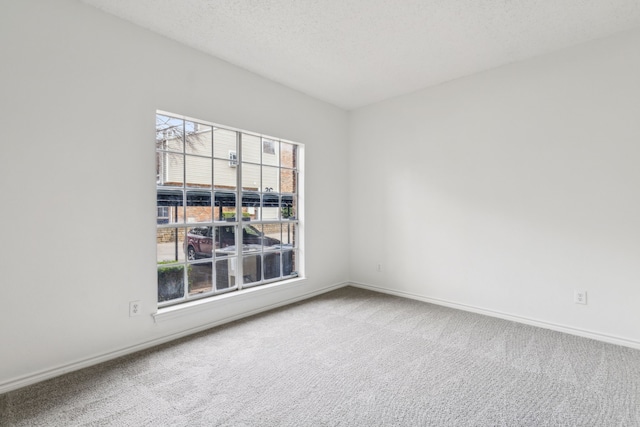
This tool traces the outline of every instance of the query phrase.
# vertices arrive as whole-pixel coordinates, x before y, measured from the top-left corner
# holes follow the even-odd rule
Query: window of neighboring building
[[[157,223],[160,224],[164,224],[169,222],[169,207],[167,206],[158,206],[157,209]]]
[[[275,153],[275,146],[276,142],[268,139],[263,139],[262,143],[263,145],[263,153],[265,154],[269,154],[274,155]]]
[[[299,201],[300,161],[303,145],[296,143],[165,113],[156,113],[157,237],[158,303],[162,306],[293,278],[299,276]]]

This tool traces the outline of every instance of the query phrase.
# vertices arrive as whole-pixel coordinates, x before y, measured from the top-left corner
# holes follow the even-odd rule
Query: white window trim
[[[182,317],[194,315],[204,311],[208,311],[232,301],[235,303],[255,298],[258,293],[263,295],[283,291],[290,287],[304,285],[308,280],[303,277],[295,277],[295,278],[269,283],[263,285],[246,288],[233,292],[229,292],[205,298],[196,299],[182,303],[158,308],[156,313],[152,314],[155,323],[161,323]],[[263,307],[260,312],[271,308],[269,307]],[[232,319],[226,319],[220,323],[225,323]],[[246,313],[238,317],[243,317],[247,315]]]
[[[207,307],[209,303],[230,298],[234,298],[255,291],[270,289],[275,287],[300,283],[306,281],[305,268],[304,207],[304,144],[284,139],[206,121],[157,109],[156,114],[168,116],[187,121],[205,124],[214,128],[224,129],[269,140],[296,145],[296,164],[297,180],[296,191],[297,201],[295,223],[297,227],[297,245],[293,250],[296,255],[296,275],[273,280],[266,280],[256,284],[252,283],[230,290],[208,294],[202,297],[193,297],[187,300],[158,302],[158,310],[154,317],[157,322],[167,318],[179,316],[181,312],[188,313],[200,310],[200,307]],[[242,194],[242,177],[240,168],[237,184],[237,194]],[[236,153],[235,168],[240,163],[241,148],[238,144]],[[254,223],[263,223],[274,222],[286,225],[287,221],[281,218],[277,221],[268,221],[260,220]],[[187,222],[178,224],[171,224],[177,227],[190,227]],[[243,255],[241,251],[237,254],[238,261],[242,260]],[[242,221],[237,221],[238,231],[242,226]],[[241,233],[237,232],[237,240],[241,239]],[[238,207],[239,212],[242,208],[241,203]],[[188,288],[188,282],[183,285]],[[215,289],[214,282],[212,293]]]

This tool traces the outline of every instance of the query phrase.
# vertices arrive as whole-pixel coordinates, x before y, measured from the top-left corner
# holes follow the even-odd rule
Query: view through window
[[[299,226],[298,211],[301,145],[291,142],[165,113],[157,112],[156,118],[157,242],[158,302],[162,306],[297,277],[299,260]]]

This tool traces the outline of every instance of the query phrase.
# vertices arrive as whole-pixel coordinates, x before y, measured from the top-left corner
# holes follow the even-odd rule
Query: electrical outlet
[[[583,290],[575,290],[574,293],[574,303],[578,304],[582,304],[586,305],[587,303],[587,292]]]
[[[130,317],[138,316],[141,312],[141,302],[139,301],[131,301],[130,304],[130,308],[129,313]]]

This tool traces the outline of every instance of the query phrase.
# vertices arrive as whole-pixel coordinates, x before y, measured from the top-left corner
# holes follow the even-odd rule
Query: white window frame
[[[235,248],[243,247],[228,258],[218,259],[215,255],[202,261],[188,259],[185,252],[183,261],[178,260],[169,266],[183,266],[183,293],[181,297],[158,302],[158,308],[178,306],[197,300],[202,300],[266,285],[273,286],[299,280],[304,278],[303,198],[304,168],[304,145],[299,143],[256,133],[163,111],[156,111],[157,115],[168,116],[174,119],[197,123],[217,129],[235,132],[237,136],[236,151],[229,150],[229,166],[236,169],[236,186],[235,190],[236,210],[235,218],[223,221],[214,217],[210,222],[200,223],[189,223],[185,212],[182,222],[171,222],[167,224],[156,224],[159,233],[164,229],[174,230],[177,237],[182,229],[186,237],[187,230],[196,227],[226,227],[231,226],[235,228]],[[284,216],[284,208],[278,207],[278,219],[268,219],[260,218],[249,222],[243,221],[243,206],[248,212],[250,208],[243,205],[243,194],[249,194],[249,189],[243,192],[242,183],[243,162],[242,151],[242,140],[244,136],[258,137],[263,141],[267,139],[280,146],[287,144],[294,147],[295,165],[291,168],[282,164],[282,155],[280,155],[277,168],[279,169],[278,186],[281,191],[282,170],[294,174],[295,184],[295,193],[276,192],[279,201],[290,200],[295,204],[295,216],[289,218]],[[289,231],[293,226],[294,246],[285,248],[288,244],[280,243],[275,250],[266,250],[263,242],[260,251],[255,254],[255,260],[260,263],[260,279],[246,284],[243,266],[250,255],[245,249],[241,231],[248,225],[254,225],[260,228],[274,224],[281,229],[281,240],[286,226]],[[216,278],[212,276],[212,290],[199,294],[190,294],[188,271],[194,266],[212,262],[212,275],[216,274],[216,262],[233,259],[236,261],[228,261],[229,269],[232,269],[237,282],[225,289],[217,289]],[[265,262],[267,256],[271,257],[277,255],[280,274],[276,277],[266,277],[265,271],[271,263]],[[188,185],[185,171],[185,178],[179,191],[183,194],[183,206],[187,204]],[[216,193],[212,163],[211,177],[212,181],[210,201],[212,212],[214,208],[213,197]],[[285,274],[285,257],[293,257],[287,265],[292,266],[290,274]],[[256,193],[260,194],[262,209],[266,209],[263,191],[260,187]],[[273,168],[273,164],[265,164],[261,161],[257,164],[246,163],[247,165]],[[167,155],[166,149],[156,147],[157,156]],[[183,164],[186,164],[187,152],[183,143]],[[210,153],[212,161],[216,159],[213,146]],[[158,192],[162,187],[162,182],[157,182]],[[158,269],[164,268],[158,259]],[[185,242],[176,244],[176,248],[180,245],[186,246]],[[261,143],[260,154],[262,159],[263,147]],[[236,154],[233,160],[231,153]]]

